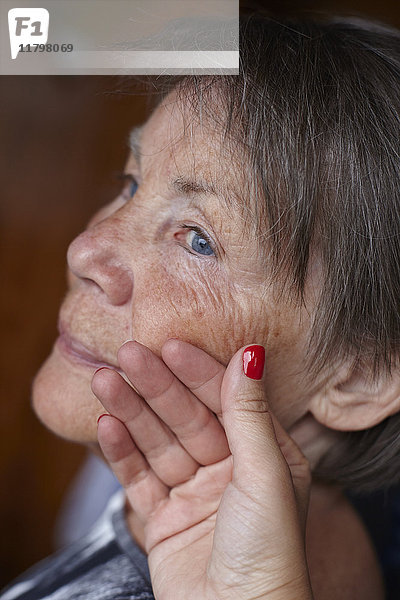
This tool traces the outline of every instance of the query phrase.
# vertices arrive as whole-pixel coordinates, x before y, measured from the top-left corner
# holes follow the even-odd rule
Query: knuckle
[[[268,404],[263,397],[249,396],[243,393],[239,393],[236,397],[235,402],[235,410],[242,411],[246,413],[263,414],[269,414],[269,409]]]

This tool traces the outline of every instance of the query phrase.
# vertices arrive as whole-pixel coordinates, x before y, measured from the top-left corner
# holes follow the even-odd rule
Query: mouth
[[[56,346],[60,353],[69,360],[69,361],[79,365],[89,367],[93,369],[98,369],[102,367],[108,367],[116,370],[120,370],[117,365],[109,363],[101,358],[97,354],[87,347],[81,342],[72,337],[64,327],[59,323],[59,332],[60,334],[56,341]]]

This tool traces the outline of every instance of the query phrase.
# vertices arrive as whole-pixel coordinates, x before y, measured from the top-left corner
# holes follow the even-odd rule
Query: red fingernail
[[[246,348],[243,353],[243,366],[244,374],[248,377],[255,380],[260,380],[263,375],[264,366],[265,362],[265,350],[263,346],[259,345],[253,345]]]
[[[100,415],[97,420],[97,424],[99,424],[100,420],[105,416],[110,416],[109,413],[104,413]]]

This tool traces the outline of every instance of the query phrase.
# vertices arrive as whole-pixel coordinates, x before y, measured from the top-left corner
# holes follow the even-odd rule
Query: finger
[[[228,366],[221,389],[221,399],[227,436],[234,459],[233,481],[249,493],[262,494],[274,488],[276,497],[293,498],[297,509],[303,510],[303,506],[298,508],[297,497],[303,505],[309,485],[309,470],[306,462],[300,451],[287,435],[282,428],[277,425],[278,437],[275,431],[273,419],[266,399],[262,377],[265,357],[265,352],[262,346],[247,346],[237,352]]]
[[[180,444],[174,435],[123,378],[116,371],[105,368],[96,372],[92,381],[92,389],[106,410],[124,423],[136,445],[145,457],[147,461],[158,477],[168,486],[172,486],[187,480],[195,473],[199,465]]]
[[[188,390],[170,370],[163,361],[154,354],[146,347],[136,342],[128,342],[121,347],[118,356],[119,363],[134,387],[158,416],[173,432],[181,444],[193,458],[197,462],[203,465],[214,463],[226,457],[229,451],[224,431],[214,414]]]
[[[221,417],[221,401],[220,397],[222,381],[226,368],[203,350],[183,341],[175,339],[170,339],[162,346],[162,356],[164,361],[170,369],[187,388],[214,413]]]
[[[223,546],[222,540],[234,529],[238,546],[246,549],[247,573],[252,568],[256,578],[258,591],[265,584],[265,571],[269,574],[273,588],[285,591],[286,584],[282,584],[282,573],[287,573],[289,578],[294,580],[302,598],[302,588],[310,590],[306,561],[304,529],[301,522],[297,498],[294,486],[297,479],[292,477],[291,469],[279,444],[264,389],[263,373],[265,354],[263,346],[245,346],[236,353],[228,365],[221,388],[221,402],[225,428],[233,459],[232,483],[226,488],[219,507],[225,518],[217,520],[213,545],[221,555],[224,550],[223,565],[227,564],[226,557],[230,549]],[[287,454],[289,461],[293,460],[294,447],[290,446],[283,440],[283,449]],[[258,571],[253,567],[260,564],[269,565],[260,571],[262,579],[258,579]],[[213,573],[211,564],[210,577],[217,577],[221,566]],[[281,439],[281,432],[278,428],[278,438]],[[236,556],[232,554],[232,560],[236,560]],[[292,597],[294,593],[287,590]]]
[[[147,518],[168,495],[170,489],[160,481],[134,443],[123,423],[113,416],[105,414],[100,417],[98,423],[98,441],[104,455],[110,466],[127,493],[133,509],[139,518],[144,522]]]

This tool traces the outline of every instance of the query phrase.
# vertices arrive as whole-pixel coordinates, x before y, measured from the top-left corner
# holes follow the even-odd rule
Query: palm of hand
[[[158,590],[172,590],[181,589],[182,598],[208,598],[207,588],[213,587],[213,582],[207,580],[208,566],[212,551],[214,530],[221,498],[231,478],[232,470],[232,461],[230,457],[212,465],[200,468],[192,479],[173,488],[165,499],[160,502],[148,519],[145,529],[146,550],[149,554],[149,563],[152,574],[153,587],[157,598]],[[186,590],[181,588],[184,580]],[[170,597],[177,599],[176,593]]]

